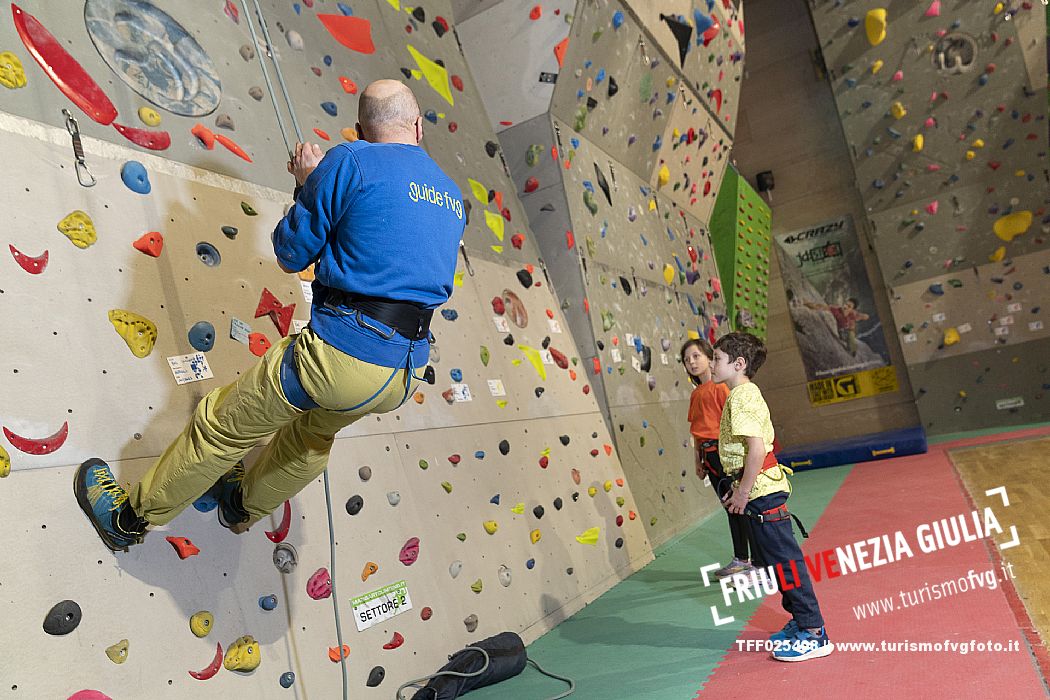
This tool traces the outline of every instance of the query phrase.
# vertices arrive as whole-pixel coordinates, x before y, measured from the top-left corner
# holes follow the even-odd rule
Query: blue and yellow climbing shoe
[[[127,504],[128,493],[116,480],[109,467],[102,459],[92,458],[81,464],[74,476],[74,492],[80,506],[106,546],[113,551],[128,551],[129,546],[141,543],[145,535],[148,523],[137,516]]]
[[[243,507],[243,499],[241,486],[245,473],[243,463],[239,462],[220,478],[212,488],[210,492],[218,503],[217,514],[220,525],[240,535],[246,529],[244,525],[249,519],[249,514]]]

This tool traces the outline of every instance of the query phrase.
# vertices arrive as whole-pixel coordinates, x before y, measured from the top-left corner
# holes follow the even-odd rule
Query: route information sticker
[[[354,616],[358,631],[363,631],[381,622],[392,618],[412,608],[405,579],[376,590],[356,597],[351,600]]]

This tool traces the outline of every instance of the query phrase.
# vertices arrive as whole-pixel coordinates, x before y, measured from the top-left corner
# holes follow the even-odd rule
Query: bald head
[[[367,86],[359,98],[359,127],[361,137],[373,142],[393,142],[417,144],[422,136],[420,110],[412,91],[400,81],[384,79],[375,81]]]

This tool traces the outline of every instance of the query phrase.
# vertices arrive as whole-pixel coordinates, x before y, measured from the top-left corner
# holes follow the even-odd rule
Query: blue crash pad
[[[927,451],[926,435],[922,427],[910,428],[829,441],[791,448],[777,453],[778,461],[796,471],[820,468],[922,453]]]

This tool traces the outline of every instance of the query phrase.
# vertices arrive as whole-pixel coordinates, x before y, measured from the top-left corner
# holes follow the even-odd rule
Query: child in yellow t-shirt
[[[701,479],[707,474],[714,492],[718,498],[729,488],[730,481],[723,471],[718,452],[719,426],[724,405],[729,395],[729,389],[723,384],[711,381],[710,362],[713,348],[703,339],[690,339],[681,347],[680,356],[690,380],[695,387],[691,395],[688,416],[695,449],[696,473]],[[723,578],[739,573],[748,573],[753,569],[749,555],[749,540],[750,532],[746,516],[727,513],[734,555],[729,564],[716,570],[713,574],[718,578]]]
[[[766,349],[761,340],[752,334],[735,332],[722,337],[715,343],[711,371],[714,381],[723,382],[731,389],[721,417],[719,437],[719,453],[726,474],[734,479],[733,489],[723,500],[729,513],[748,514],[753,538],[753,557],[757,565],[765,567],[772,578],[775,566],[781,584],[782,606],[793,617],[781,631],[772,635],[774,659],[785,661],[800,661],[826,656],[833,651],[803,558],[802,552],[795,538],[785,503],[790,492],[786,472],[772,455],[774,432],[768,408],[759,389],[751,380],[766,358]]]

